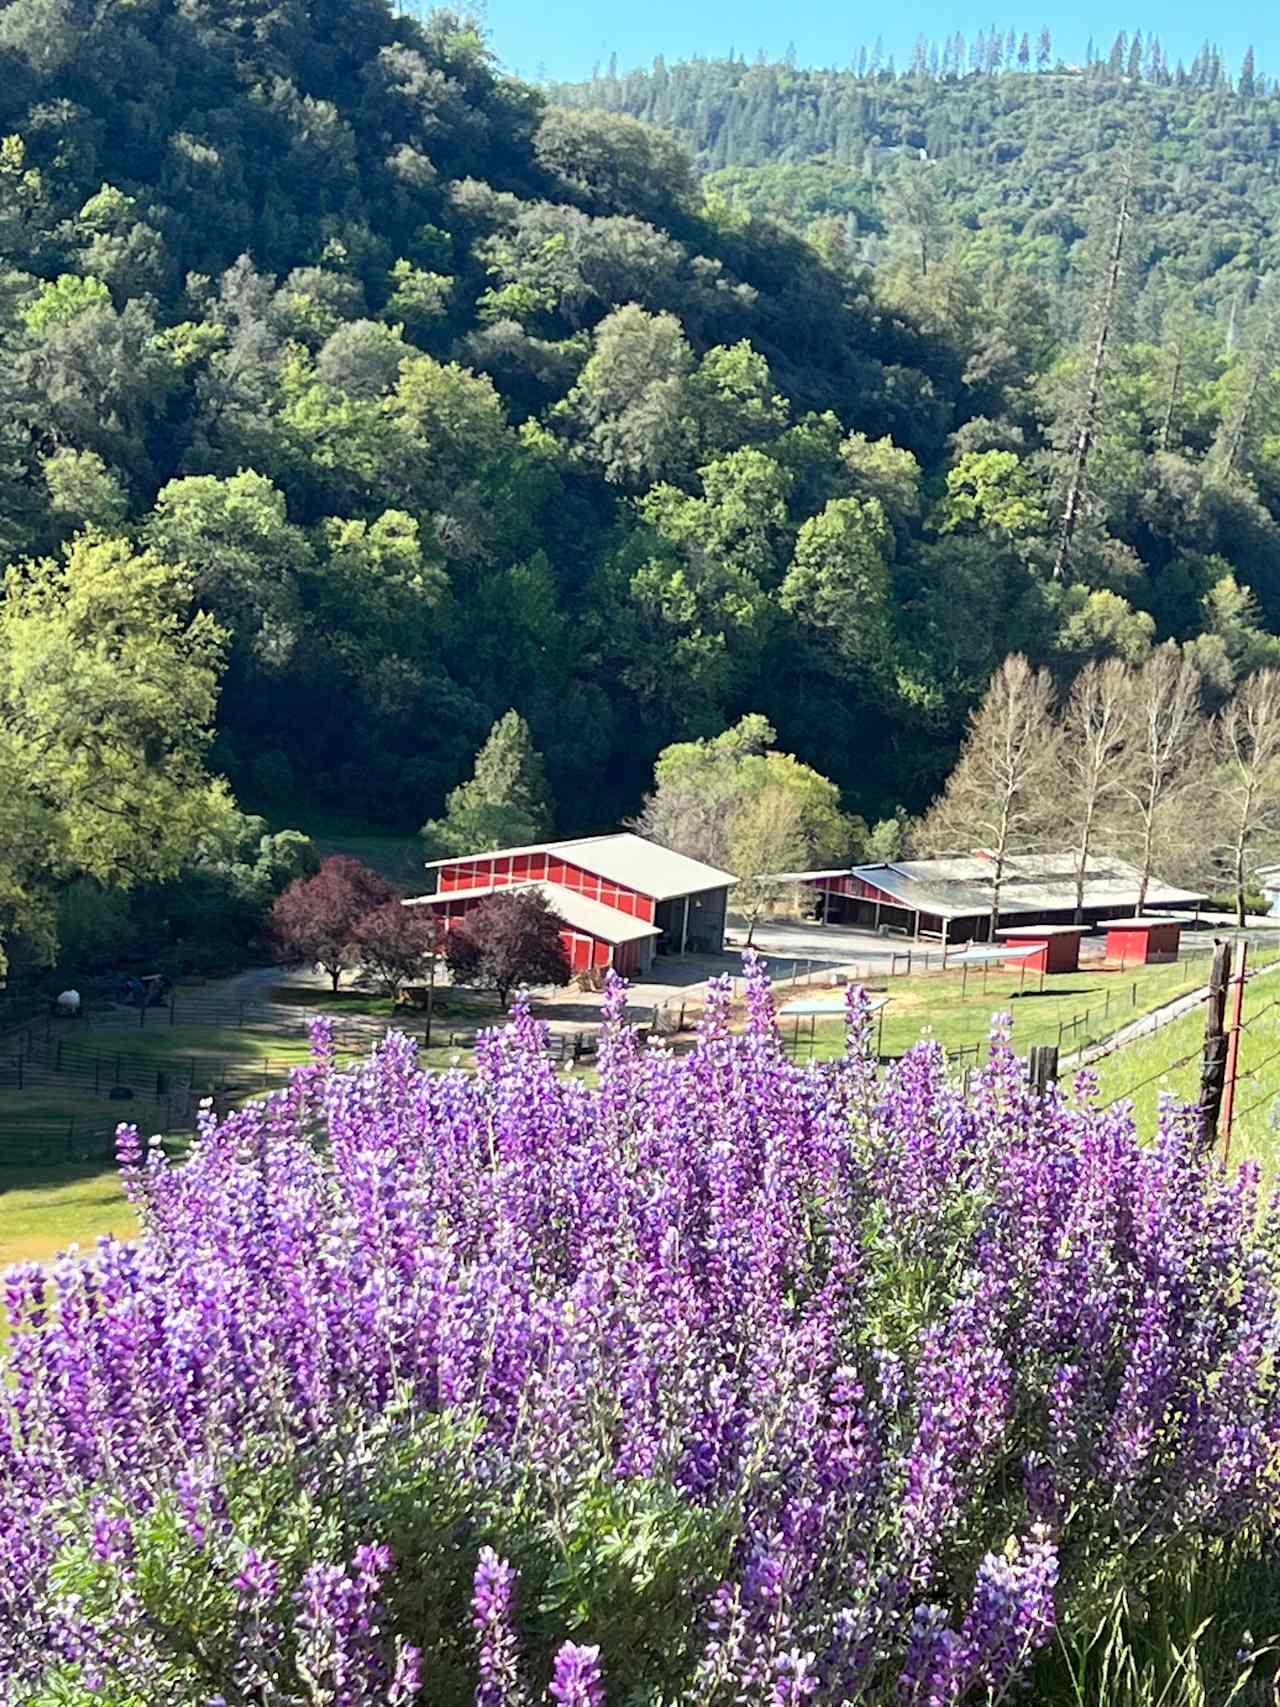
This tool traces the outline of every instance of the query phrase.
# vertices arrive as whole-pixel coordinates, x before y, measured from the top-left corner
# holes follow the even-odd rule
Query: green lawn
[[[1208,952],[1167,965],[1133,968],[1123,971],[1090,969],[1045,978],[1043,991],[1036,974],[995,970],[970,969],[966,980],[957,970],[882,980],[872,991],[889,999],[877,1023],[882,1054],[898,1055],[925,1038],[936,1038],[949,1052],[986,1044],[993,1012],[1008,1011],[1013,1015],[1015,1045],[1021,1050],[1035,1044],[1059,1044],[1064,1054],[1107,1036],[1132,1019],[1161,1006],[1206,980],[1210,959]],[[811,1050],[816,1059],[839,1054],[843,1047],[843,1023],[819,1021]],[[794,1021],[782,1018],[784,1037],[805,1059],[810,1053],[809,1020]],[[779,991],[779,1007],[791,999],[785,987]]]
[[[7,1167],[0,1172],[0,1266],[24,1260],[47,1260],[74,1242],[88,1249],[103,1234],[131,1237],[137,1233],[137,1218],[124,1196],[115,1167],[98,1164],[73,1164],[54,1167]]]
[[[1268,1176],[1274,1176],[1280,1163],[1280,1005],[1280,976],[1279,972],[1246,985],[1239,1051],[1239,1071],[1230,1150],[1231,1159],[1257,1158]],[[1149,1137],[1155,1130],[1159,1097],[1164,1091],[1188,1103],[1199,1097],[1200,1063],[1205,1023],[1204,1008],[1197,1008],[1150,1037],[1116,1051],[1096,1065],[1102,1101],[1131,1097],[1140,1133]]]
[[[340,1021],[343,1016],[375,1017],[400,1026],[412,1033],[420,1034],[425,1026],[425,1007],[394,1003],[389,997],[358,988],[340,988],[337,992],[308,985],[283,984],[270,988],[265,999],[272,1003],[299,1008],[310,1013],[325,1013]],[[433,1003],[434,1020],[444,1025],[451,1021],[459,1027],[472,1024],[489,1025],[499,1021],[504,1013],[496,999],[477,995],[460,994],[443,983],[436,991]]]
[[[425,850],[420,836],[411,832],[390,832],[365,820],[332,813],[319,813],[307,806],[296,811],[274,804],[268,806],[251,803],[248,809],[259,811],[275,830],[300,829],[312,839],[320,856],[342,855],[357,859],[377,871],[404,893],[421,893],[426,887],[424,868]]]

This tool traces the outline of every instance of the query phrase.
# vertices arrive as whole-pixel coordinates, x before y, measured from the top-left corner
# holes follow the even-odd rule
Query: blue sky
[[[694,56],[723,57],[731,47],[751,59],[759,47],[779,59],[793,41],[799,64],[846,66],[859,47],[883,36],[886,52],[908,61],[917,33],[939,41],[960,29],[970,41],[993,21],[990,14],[963,15],[939,0],[920,0],[912,7],[851,9],[820,0],[786,7],[775,0],[646,0],[641,4],[612,6],[581,0],[488,0],[485,11],[493,46],[506,67],[532,79],[541,73],[566,80],[589,76],[594,61],[604,66],[614,51],[623,69],[650,63],[659,51],[671,60]],[[1001,29],[1029,30],[1033,41],[1042,23],[1048,23],[1063,57],[1082,59],[1089,35],[1109,46],[1118,28],[1157,32],[1172,64],[1180,57],[1189,62],[1208,33],[1220,47],[1234,74],[1248,44],[1254,44],[1260,71],[1280,76],[1280,8],[1234,5],[1222,10],[1175,0],[1144,15],[1119,17],[1116,6],[1096,0],[1067,8],[1060,1],[1019,17],[994,14]]]

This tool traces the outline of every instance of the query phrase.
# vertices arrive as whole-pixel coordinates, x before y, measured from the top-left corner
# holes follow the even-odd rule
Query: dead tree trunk
[[[1123,169],[1109,255],[1098,302],[1096,330],[1090,355],[1089,376],[1072,453],[1070,475],[1060,528],[1053,574],[1059,580],[1066,574],[1087,491],[1088,466],[1097,433],[1100,405],[1107,364],[1108,348],[1121,291],[1124,258],[1130,220],[1133,188],[1133,162],[1131,156]]]
[[[1168,397],[1158,441],[1158,447],[1161,452],[1167,452],[1169,448],[1175,412],[1185,358],[1185,341],[1180,336],[1174,352],[1174,365],[1170,380]]]

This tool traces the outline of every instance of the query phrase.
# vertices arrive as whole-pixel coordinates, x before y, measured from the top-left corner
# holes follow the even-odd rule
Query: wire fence
[[[137,1117],[154,1130],[178,1133],[192,1130],[201,1102],[212,1098],[218,1111],[285,1086],[304,1052],[256,1052],[180,1047],[181,1027],[204,1027],[283,1044],[305,1042],[317,1010],[176,993],[161,1008],[93,1010],[82,1020],[39,1019],[0,1041],[0,1162],[111,1155],[117,1121]],[[1131,1013],[1160,1005],[1207,976],[1210,957],[1196,954],[1171,963],[1157,978],[1149,967],[1137,978],[1112,970],[1098,1000],[1043,1022],[1015,1025],[1014,1044],[1020,1054],[1048,1044],[1066,1053],[1124,1027]],[[406,1008],[391,1016],[330,1014],[337,1051],[346,1058],[363,1056],[393,1029],[425,1039],[425,1015]],[[839,1013],[832,1023],[819,1017],[782,1016],[783,1043],[793,1060],[814,1059],[840,1049]],[[705,1001],[671,999],[648,1015],[641,1030],[667,1039],[695,1031],[706,1011]],[[589,1066],[599,1052],[599,1026],[583,1024],[550,1032],[551,1057],[567,1067]],[[837,995],[830,965],[799,960],[776,986],[782,1002],[805,988]],[[431,1042],[461,1053],[496,1016],[477,1007],[468,1024],[435,1027]],[[914,1039],[902,1041],[902,1026],[885,1028],[894,1000],[890,991],[888,1007],[880,1010],[877,1052],[883,1065],[898,1059]],[[32,1114],[5,1101],[9,1090],[66,1099],[75,1113]],[[981,1065],[990,1045],[981,1040],[947,1045],[949,1064],[964,1075]],[[1120,1093],[1126,1097],[1191,1063],[1194,1053],[1161,1063],[1157,1073]],[[1013,992],[983,992],[974,977],[968,1005],[999,1004]],[[1241,1068],[1240,1084],[1256,1080],[1280,1054]],[[1280,1006],[1280,995],[1249,1015],[1244,1032]],[[157,1027],[173,1034],[173,1048],[153,1037]],[[147,1047],[127,1041],[134,1032],[148,1034]],[[85,1103],[101,1103],[101,1111],[80,1112]],[[1240,1107],[1241,1119],[1256,1105]]]
[[[1122,1103],[1134,1105],[1142,1129],[1153,1126],[1159,1103],[1150,1097],[1153,1088],[1167,1094],[1203,1121],[1207,1138],[1216,1138],[1228,1156],[1234,1139],[1245,1139],[1257,1153],[1260,1134],[1254,1116],[1271,1104],[1271,1127],[1277,1127],[1280,1110],[1280,994],[1270,995],[1280,978],[1272,978],[1270,986],[1256,984],[1280,967],[1276,952],[1264,953],[1250,964],[1248,948],[1239,943],[1224,982],[1199,993],[1198,1000],[1167,1029],[1134,1038],[1090,1061],[1090,1066],[1103,1065],[1103,1079],[1119,1085],[1100,1106],[1107,1109]],[[1126,1076],[1123,1065],[1130,1056],[1140,1065],[1137,1079]]]

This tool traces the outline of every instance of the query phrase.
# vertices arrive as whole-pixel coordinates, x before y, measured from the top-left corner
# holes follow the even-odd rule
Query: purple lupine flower
[[[474,1576],[472,1605],[474,1626],[478,1636],[478,1684],[476,1692],[476,1707],[519,1707],[528,1699],[520,1673],[518,1645],[513,1620],[513,1611],[516,1571],[490,1547],[483,1547],[480,1552]]]
[[[526,1003],[479,1044],[475,1073],[428,1074],[407,1041],[391,1039],[352,1069],[302,1067],[286,1090],[220,1118],[203,1110],[198,1142],[181,1167],[122,1132],[120,1157],[147,1224],[143,1240],[7,1275],[6,1404],[0,1408],[0,1707],[35,1694],[44,1654],[152,1700],[165,1694],[163,1639],[134,1597],[132,1539],[153,1512],[229,1587],[227,1700],[304,1687],[353,1707],[413,1700],[441,1642],[452,1667],[461,1635],[475,1642],[480,1707],[523,1704],[510,1566],[487,1549],[476,1564],[470,1629],[423,1639],[410,1610],[437,1587],[429,1578],[387,1595],[392,1561],[375,1534],[344,1563],[323,1555],[293,1569],[293,1536],[273,1528],[274,1498],[244,1531],[245,1495],[266,1463],[342,1524],[367,1511],[384,1452],[455,1488],[464,1532],[504,1504],[551,1536],[584,1498],[671,1499],[693,1527],[732,1510],[738,1538],[715,1587],[690,1606],[697,1695],[719,1701],[853,1700],[892,1687],[919,1703],[1013,1694],[1053,1624],[1058,1550],[1035,1528],[1010,1547],[1000,1522],[1020,1493],[1062,1551],[1122,1579],[1132,1545],[1155,1575],[1202,1541],[1227,1550],[1277,1542],[1274,1467],[1280,1456],[1280,1197],[1261,1207],[1255,1169],[1230,1174],[1200,1152],[1186,1111],[1164,1106],[1156,1143],[1139,1142],[1128,1109],[1031,1097],[1005,1021],[966,1101],[939,1049],[927,1043],[882,1075],[872,1057],[865,998],[850,993],[851,1054],[842,1062],[793,1067],[780,1049],[763,966],[748,967],[746,1031],[721,979],[689,1056],[639,1048],[613,985],[598,1089],[559,1074]],[[58,1598],[62,1549],[79,1546],[120,1589],[109,1616]],[[568,1643],[555,1682],[573,1700],[599,1699],[599,1655]],[[981,1557],[971,1592],[957,1582],[957,1559]]]
[[[599,1647],[564,1642],[555,1657],[553,1678],[547,1693],[562,1707],[601,1707],[606,1698],[599,1665]]]

